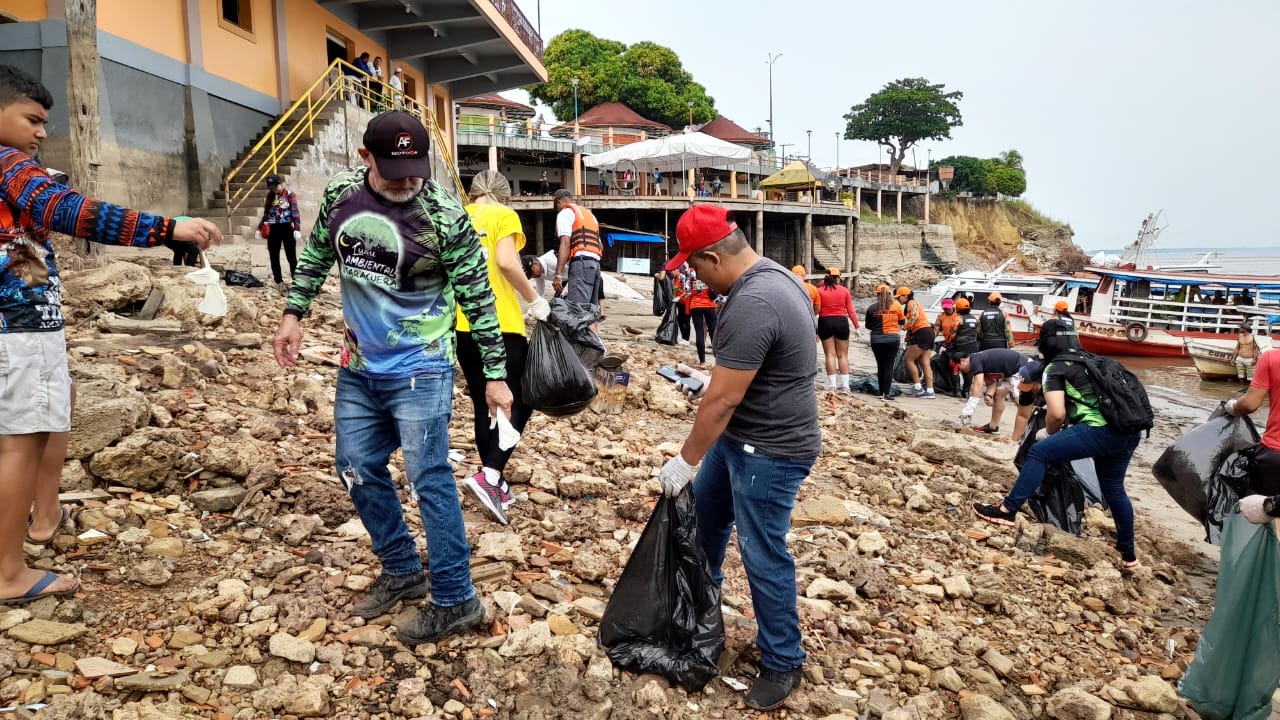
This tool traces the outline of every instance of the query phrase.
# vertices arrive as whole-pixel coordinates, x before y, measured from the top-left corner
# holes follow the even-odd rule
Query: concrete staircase
[[[265,184],[260,180],[235,211],[228,208],[227,188],[219,187],[206,197],[204,208],[191,208],[187,214],[205,218],[218,225],[224,234],[224,243],[232,244],[253,242],[254,233],[261,218],[267,191]],[[287,186],[294,187],[292,175],[299,167],[301,159],[307,152],[314,137],[321,132],[341,109],[337,107],[330,107],[319,114],[314,123],[311,137],[303,136],[283,155],[278,163],[276,172],[283,177]],[[233,195],[249,185],[248,178],[257,166],[257,161],[251,163],[230,178],[227,186]],[[225,168],[224,178],[247,157],[254,146],[273,129],[274,123],[245,147]],[[287,123],[273,130],[278,138],[284,138],[295,125]]]
[[[837,241],[831,240],[829,234],[815,232],[813,246],[813,273],[825,272],[825,268],[836,267],[848,271],[845,261],[845,253],[843,240]]]

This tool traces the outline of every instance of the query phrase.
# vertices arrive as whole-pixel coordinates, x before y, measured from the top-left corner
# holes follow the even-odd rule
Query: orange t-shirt
[[[689,310],[698,309],[714,309],[716,305],[715,301],[711,298],[709,289],[696,290],[688,294],[687,307]]]
[[[937,328],[946,343],[952,342],[954,338],[956,330],[960,325],[962,318],[959,313],[946,314],[944,310],[944,313],[938,316],[936,323]]]
[[[914,332],[921,329],[931,327],[923,308],[917,300],[909,300],[906,306],[905,320],[907,332]]]
[[[817,312],[821,305],[821,300],[818,288],[813,284],[803,280],[802,283],[806,289],[810,297],[811,302],[814,308],[815,312]]]
[[[905,314],[901,305],[896,302],[892,302],[887,310],[878,313],[881,321],[881,333],[888,335],[896,335],[901,331],[902,324],[905,320]]]

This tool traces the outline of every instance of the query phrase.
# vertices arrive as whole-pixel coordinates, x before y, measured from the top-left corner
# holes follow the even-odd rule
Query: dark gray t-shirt
[[[719,317],[715,342],[716,364],[725,368],[756,371],[756,375],[729,422],[724,435],[727,439],[753,446],[766,456],[796,460],[816,458],[822,447],[813,377],[816,365],[815,328],[810,297],[793,274],[770,259],[761,259],[743,274],[733,286]]]

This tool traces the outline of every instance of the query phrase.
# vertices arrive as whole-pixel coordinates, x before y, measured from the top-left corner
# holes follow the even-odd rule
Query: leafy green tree
[[[630,45],[598,37],[585,30],[573,29],[559,34],[549,42],[544,53],[544,61],[548,70],[548,82],[527,88],[532,98],[550,105],[557,118],[570,119],[574,118],[574,88],[571,79],[579,77],[578,102],[580,112],[605,102],[622,102],[645,118],[676,128],[688,125],[691,101],[694,123],[706,123],[718,116],[713,100],[684,68],[678,55],[669,48],[646,40]]]
[[[1013,197],[1020,197],[1025,191],[1027,186],[1025,173],[1021,170],[1005,166],[1000,166],[988,171],[987,178],[993,190],[1003,195]]]
[[[925,139],[949,139],[951,128],[963,125],[960,112],[956,104],[964,95],[959,91],[944,92],[944,84],[933,84],[923,78],[906,78],[890,82],[843,116],[847,122],[844,138],[848,139],[873,141],[889,150],[891,159],[890,174],[897,174],[908,149]]]
[[[978,195],[988,195],[994,192],[989,180],[989,162],[976,157],[968,156],[950,156],[931,163],[933,169],[941,167],[950,166],[954,168],[954,175],[948,189],[955,192],[968,192]]]
[[[1023,165],[1024,159],[1021,153],[1015,149],[1011,149],[1000,153],[997,159],[1000,164],[1004,167],[1020,170],[1024,169]]]

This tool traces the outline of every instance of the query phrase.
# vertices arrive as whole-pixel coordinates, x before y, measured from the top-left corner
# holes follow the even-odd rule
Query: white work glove
[[[1042,428],[1037,431],[1034,437],[1035,441],[1040,441],[1045,439],[1049,436],[1047,428]]]
[[[301,231],[296,230],[292,232],[295,242],[301,241],[302,235]]]
[[[961,413],[961,418],[971,418],[978,405],[979,399],[975,397],[970,397],[964,406]]]
[[[665,463],[660,472],[659,478],[664,495],[668,497],[673,497],[679,494],[683,488],[693,480],[696,474],[696,467],[684,462],[682,454],[678,453]]]
[[[1275,519],[1267,514],[1263,507],[1266,497],[1262,495],[1250,495],[1240,500],[1240,510],[1242,515],[1250,522],[1254,524],[1265,524]]]
[[[490,416],[490,429],[498,429],[498,444],[500,449],[504,451],[514,447],[520,439],[521,435],[511,424],[506,415],[500,408],[495,416]]]
[[[529,304],[526,310],[526,315],[538,321],[545,321],[549,316],[551,310],[549,302],[543,297],[539,296],[535,301]]]
[[[254,234],[254,238],[259,241],[263,240],[263,237],[260,231],[255,231]]]
[[[1236,407],[1238,399],[1231,399],[1226,401],[1223,407],[1226,413],[1231,416],[1237,416]]]
[[[694,369],[686,364],[681,363],[676,366],[677,373],[700,381],[702,384],[701,388],[696,392],[692,391],[688,386],[681,384],[678,386],[689,400],[697,400],[704,396],[709,385],[710,377],[705,374]]]

